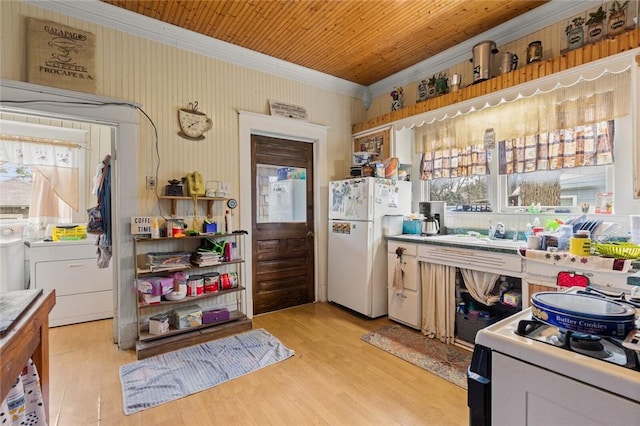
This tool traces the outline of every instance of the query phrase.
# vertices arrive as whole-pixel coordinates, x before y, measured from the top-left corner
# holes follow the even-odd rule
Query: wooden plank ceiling
[[[141,0],[102,0],[107,3],[261,53],[363,85],[369,85],[416,64],[543,4],[549,0],[301,0],[297,1],[275,0],[191,0],[187,1]]]

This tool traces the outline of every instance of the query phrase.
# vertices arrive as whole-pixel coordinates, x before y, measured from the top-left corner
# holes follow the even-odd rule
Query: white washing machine
[[[25,251],[23,237],[23,225],[15,223],[8,223],[4,224],[0,224],[0,292],[20,290],[25,289],[25,265],[24,261],[25,257]]]
[[[112,266],[103,269],[97,267],[97,259],[95,237],[91,237],[86,240],[74,241],[49,241],[27,242],[30,265],[30,288],[55,289],[56,293],[56,304],[49,316],[49,322],[52,327],[113,317],[113,283]]]

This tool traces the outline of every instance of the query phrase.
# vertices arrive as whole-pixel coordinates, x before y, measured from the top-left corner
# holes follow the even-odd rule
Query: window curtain
[[[420,167],[421,173],[420,180],[429,180],[441,178],[453,178],[478,175],[487,175],[489,170],[487,152],[483,144],[460,148],[455,148],[430,151],[423,153]]]
[[[522,137],[498,142],[499,174],[510,174],[578,167],[613,164],[614,120],[557,130],[539,135]]]
[[[71,218],[71,209],[78,211],[79,203],[79,163],[81,154],[79,145],[70,143],[59,143],[40,141],[22,142],[22,138],[8,135],[0,135],[0,164],[8,162],[18,165],[31,166],[33,180],[31,200],[29,211],[29,220],[32,225],[38,227],[42,230],[49,224],[61,223],[61,218]]]
[[[544,134],[564,129],[571,129],[612,120],[629,114],[631,86],[630,69],[615,73],[607,71],[591,79],[580,76],[569,82],[560,82],[549,88],[529,88],[529,93],[519,93],[511,99],[501,99],[493,105],[487,104],[480,110],[472,108],[467,112],[459,112],[455,115],[443,117],[415,128],[415,144],[417,153],[430,152],[477,145],[484,142],[485,131],[493,129],[496,140],[511,140]]]
[[[456,268],[449,266],[424,262],[420,262],[422,289],[422,321],[421,328],[423,333],[428,337],[433,338],[437,338],[444,343],[453,344],[455,339],[455,312],[456,308],[455,291],[455,286]]]

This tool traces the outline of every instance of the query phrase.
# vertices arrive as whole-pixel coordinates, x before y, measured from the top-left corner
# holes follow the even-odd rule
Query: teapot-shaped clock
[[[178,118],[180,127],[180,131],[178,133],[181,137],[192,140],[200,140],[204,139],[204,133],[212,128],[213,124],[213,121],[203,113],[197,110],[198,101],[188,103],[188,108],[182,108],[178,110]]]

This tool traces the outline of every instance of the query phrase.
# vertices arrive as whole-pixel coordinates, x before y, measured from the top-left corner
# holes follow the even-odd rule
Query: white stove
[[[622,339],[597,337],[568,332],[535,320],[529,308],[521,312],[479,331],[476,338],[473,358],[468,376],[470,419],[470,425],[565,424],[638,424],[640,417],[640,357],[638,352],[621,347]]]

